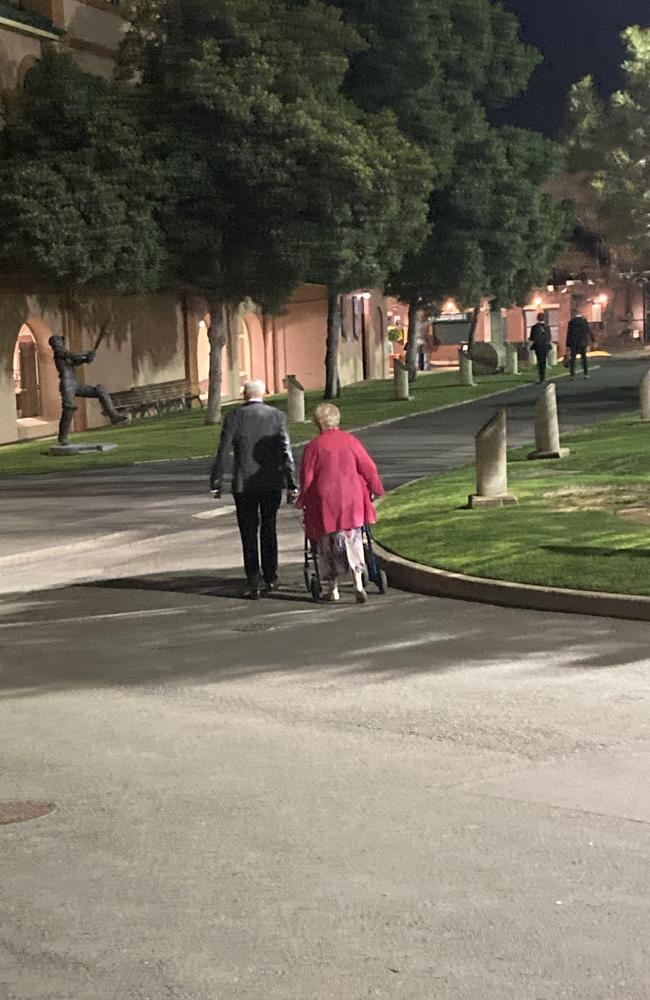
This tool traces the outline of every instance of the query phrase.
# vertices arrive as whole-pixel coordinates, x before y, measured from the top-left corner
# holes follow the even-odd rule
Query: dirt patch
[[[650,507],[629,507],[617,512],[618,516],[627,521],[645,526],[650,527]]]
[[[544,493],[544,500],[557,512],[568,513],[579,511],[600,511],[620,507],[640,507],[648,498],[648,484],[628,484],[624,486],[603,485],[569,486]]]

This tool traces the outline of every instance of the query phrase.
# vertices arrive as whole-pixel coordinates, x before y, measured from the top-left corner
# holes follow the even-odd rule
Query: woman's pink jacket
[[[377,519],[371,497],[385,493],[375,464],[359,440],[349,433],[336,429],[327,429],[306,445],[301,466],[301,491],[297,506],[304,508],[305,532],[308,539],[315,540],[329,533],[357,528],[365,524],[374,524]]]

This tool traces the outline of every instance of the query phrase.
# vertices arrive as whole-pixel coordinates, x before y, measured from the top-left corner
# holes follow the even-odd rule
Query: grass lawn
[[[562,444],[571,448],[571,455],[562,461],[526,461],[527,448],[510,453],[509,488],[519,498],[519,506],[487,511],[461,509],[474,489],[474,468],[465,468],[397,490],[381,504],[377,538],[385,547],[416,562],[481,577],[580,589],[650,595],[650,512],[646,525],[621,518],[617,513],[624,509],[650,507],[650,427],[629,414],[564,438]]]
[[[216,450],[219,437],[219,427],[204,425],[201,409],[182,414],[136,422],[132,424],[74,435],[73,440],[78,443],[101,439],[118,443],[119,449],[111,453],[54,458],[44,453],[51,442],[38,441],[0,447],[0,476],[9,476],[128,465],[137,462],[186,459],[212,455]],[[376,381],[361,383],[345,388],[338,403],[342,412],[342,427],[358,428],[375,422],[413,414],[522,385],[536,380],[532,369],[517,376],[496,375],[477,379],[477,386],[473,388],[459,386],[457,373],[446,371],[419,374],[409,402],[395,401],[392,381]],[[311,438],[314,432],[313,424],[291,425],[291,440],[297,445]],[[322,398],[322,393],[315,391],[306,394],[307,418]],[[282,409],[286,409],[286,396],[276,396],[269,400]],[[564,371],[558,366],[557,373]]]

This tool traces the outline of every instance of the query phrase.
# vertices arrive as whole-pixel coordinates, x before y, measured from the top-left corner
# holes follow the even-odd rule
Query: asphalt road
[[[0,827],[0,998],[12,1000],[349,1000],[380,997],[414,1000],[647,1000],[650,967],[647,929],[650,849],[648,628],[646,624],[514,611],[393,593],[358,608],[347,593],[339,607],[309,605],[299,587],[300,530],[294,511],[283,512],[284,589],[278,598],[253,605],[233,597],[241,570],[227,499],[213,509],[200,494],[205,470],[186,464],[52,479],[38,494],[24,480],[0,487],[4,532],[24,533],[3,551],[0,620],[0,799],[54,801],[55,813],[30,823]],[[364,432],[389,485],[463,459],[473,431],[493,412],[495,400]],[[632,407],[642,368],[620,363],[601,368],[589,383],[560,384],[564,427]],[[534,389],[507,397],[512,441],[528,440]],[[75,519],[71,499],[88,504],[88,518]]]

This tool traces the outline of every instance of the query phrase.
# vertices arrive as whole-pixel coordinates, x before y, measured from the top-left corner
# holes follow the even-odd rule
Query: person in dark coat
[[[570,321],[568,325],[566,342],[570,357],[570,378],[574,380],[577,355],[581,355],[584,375],[584,379],[588,379],[588,360],[587,353],[589,346],[595,344],[595,337],[587,320],[581,312],[577,312]]]
[[[546,321],[545,313],[541,312],[537,314],[537,323],[532,326],[529,339],[532,347],[536,355],[538,370],[538,383],[542,385],[545,381],[548,354],[550,350],[552,342],[551,331]]]
[[[59,389],[61,397],[62,411],[59,425],[58,444],[66,447],[69,443],[69,434],[77,407],[75,401],[77,397],[99,399],[103,413],[109,418],[112,424],[118,424],[127,421],[127,416],[118,413],[107,390],[100,384],[94,386],[78,383],[75,367],[92,363],[95,358],[95,351],[91,350],[82,354],[76,354],[66,349],[64,336],[56,335],[49,338],[49,345],[52,350],[55,364],[59,378]]]
[[[276,521],[284,487],[288,489],[288,502],[294,501],[297,496],[293,458],[285,414],[264,402],[265,387],[263,381],[253,380],[244,385],[244,405],[231,410],[225,418],[219,447],[211,471],[210,484],[215,497],[220,497],[222,480],[231,449],[233,453],[232,487],[242,545],[247,585],[242,596],[252,599],[261,597],[260,562],[265,593],[270,593],[277,588],[278,551]]]

